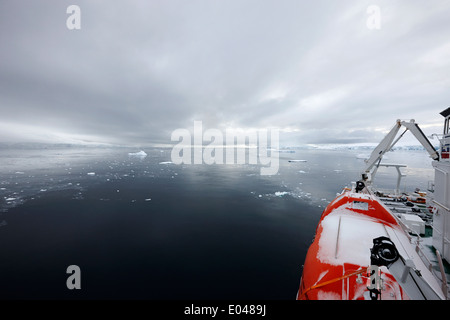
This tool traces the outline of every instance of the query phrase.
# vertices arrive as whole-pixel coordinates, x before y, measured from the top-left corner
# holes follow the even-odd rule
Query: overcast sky
[[[282,133],[284,144],[378,142],[398,119],[416,119],[426,133],[441,132],[442,118],[438,113],[450,105],[450,0],[349,1],[261,0],[235,0],[63,1],[32,1],[0,0],[0,141],[95,142],[132,144],[169,143],[172,130],[193,127],[193,120],[202,120],[204,128],[224,129],[228,127],[249,129],[278,128]],[[81,8],[81,30],[68,30],[66,8],[73,3]],[[381,11],[380,29],[368,29],[367,20],[374,15],[366,12],[369,5],[377,5]]]

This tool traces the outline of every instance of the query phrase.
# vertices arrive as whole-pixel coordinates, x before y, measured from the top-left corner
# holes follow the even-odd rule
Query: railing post
[[[439,265],[440,270],[442,279],[442,290],[444,294],[446,300],[448,300],[448,292],[447,281],[445,272],[441,256],[439,251],[436,248],[436,254]]]

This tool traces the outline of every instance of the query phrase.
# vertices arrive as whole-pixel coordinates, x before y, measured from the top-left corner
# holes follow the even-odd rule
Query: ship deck
[[[416,244],[416,249],[427,267],[435,276],[440,281],[446,281],[447,285],[447,297],[450,298],[450,263],[445,260],[441,260],[445,279],[443,277],[436,250],[433,244],[433,215],[432,211],[433,205],[433,190],[428,190],[428,192],[421,192],[417,190],[414,192],[404,192],[397,194],[393,191],[376,189],[372,187],[368,191],[379,199],[390,212],[398,218],[401,223],[404,219],[401,218],[409,215],[413,215],[421,219],[425,225],[423,234],[403,223],[402,226],[407,230],[410,237],[410,242]]]

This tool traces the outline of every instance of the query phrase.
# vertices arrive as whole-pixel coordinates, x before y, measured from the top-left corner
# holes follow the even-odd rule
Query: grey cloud
[[[67,1],[50,1],[28,2],[11,0],[0,3],[0,37],[2,41],[0,56],[0,93],[1,123],[27,125],[69,135],[87,135],[102,142],[123,143],[170,143],[170,132],[177,128],[191,126],[194,120],[202,120],[207,127],[223,128],[228,125],[257,128],[264,127],[290,128],[302,133],[296,136],[297,143],[354,143],[374,140],[373,129],[383,127],[389,129],[395,119],[407,117],[428,124],[441,121],[438,113],[448,105],[448,75],[450,49],[448,17],[450,6],[447,1],[378,1],[382,11],[382,29],[377,31],[368,30],[365,25],[367,15],[365,10],[371,1],[336,1],[258,0],[213,1],[208,0],[100,1],[76,1],[81,8],[82,30],[70,31],[65,27]],[[3,134],[3,140],[14,140],[14,132],[8,129],[8,135]],[[24,134],[17,131],[17,139],[25,139]]]

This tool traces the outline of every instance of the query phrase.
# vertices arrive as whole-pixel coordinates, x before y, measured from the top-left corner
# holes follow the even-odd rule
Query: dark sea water
[[[49,148],[41,150],[0,149],[0,299],[273,299],[292,300],[296,297],[304,259],[322,210],[345,186],[358,179],[364,163],[356,150],[297,150],[293,153],[280,153],[280,167],[277,176],[261,176],[259,165],[177,165],[163,162],[170,161],[170,149],[146,148],[147,158],[128,156],[137,149]],[[433,179],[430,161],[425,152],[394,152],[388,162],[405,162],[412,166],[403,172],[418,176],[403,178],[403,189],[426,188],[428,180]],[[75,264],[81,268],[81,290],[68,290],[66,268]],[[379,169],[379,183],[381,187],[392,187],[396,180],[395,171]],[[302,159],[308,162],[288,162],[289,159]]]

